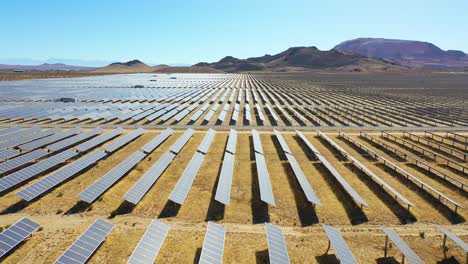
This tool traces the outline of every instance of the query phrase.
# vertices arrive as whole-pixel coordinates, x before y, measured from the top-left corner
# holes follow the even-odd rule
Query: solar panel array
[[[271,185],[270,178],[267,167],[264,155],[259,133],[255,130],[252,130],[252,134],[254,146],[255,154],[256,165],[258,177],[260,192],[261,200],[271,205],[275,206],[275,203]]]
[[[321,205],[320,201],[317,196],[298,163],[281,134],[281,133],[276,130],[274,130],[276,137],[280,143],[281,147],[282,148],[295,175],[308,201],[316,205]]]
[[[269,223],[265,223],[265,229],[267,238],[268,248],[269,259],[269,263],[274,264],[283,264],[290,263],[290,261],[287,249],[282,230],[274,225]]]
[[[80,128],[73,128],[75,129],[68,130],[64,132],[54,135],[53,135],[37,140],[21,145],[18,147],[23,151],[30,151],[37,148],[42,147],[46,145],[63,139],[74,135],[78,133],[83,129]]]
[[[80,142],[88,139],[101,133],[103,129],[99,127],[90,131],[71,137],[52,144],[47,146],[46,148],[50,151],[56,151],[64,149]]]
[[[98,161],[106,156],[105,152],[98,150],[88,155],[58,170],[23,189],[16,194],[26,201],[30,201],[34,199],[56,187],[60,184],[69,179]]]
[[[396,232],[388,228],[381,226],[381,228],[383,231],[387,236],[399,250],[409,261],[412,264],[422,264],[424,263],[406,243],[400,238]]]
[[[139,129],[134,130],[128,134],[122,137],[106,146],[105,150],[109,153],[112,152],[113,152],[130,142],[140,136],[144,133],[144,129],[141,128],[137,128]]]
[[[6,160],[17,155],[21,153],[21,151],[16,149],[9,149],[1,151],[0,152],[0,161]]]
[[[320,153],[304,135],[300,132],[296,130],[296,131],[299,136],[304,142],[308,147],[321,162],[340,184],[346,192],[350,195],[352,199],[363,206],[368,206],[368,205],[343,177],[325,157]]]
[[[22,169],[8,175],[0,179],[0,193],[15,186],[25,181],[29,180],[62,163],[69,159],[78,155],[76,151],[71,150],[67,150],[52,156],[47,158],[47,159],[40,161]]]
[[[215,200],[227,206],[230,202],[230,196],[232,185],[232,180],[234,168],[235,160],[235,156],[237,140],[237,131],[231,129],[225,151],[218,183],[215,196]]]
[[[205,157],[205,154],[208,150],[210,146],[216,132],[211,128],[206,134],[197,151],[192,158],[182,174],[173,190],[168,198],[172,201],[179,204],[183,204],[186,198],[196,176],[202,164]]]
[[[33,221],[27,218],[23,218],[12,225],[5,230],[0,234],[0,258],[11,252],[13,248],[14,248],[22,242],[27,238],[31,236],[33,232],[40,228],[40,225]]]
[[[337,229],[331,227],[324,224],[322,224],[322,228],[323,228],[331,244],[335,250],[336,252],[337,257],[342,264],[357,264],[357,263],[353,255],[341,234]]]
[[[157,220],[153,220],[138,244],[130,257],[127,262],[129,264],[152,264],[154,263],[159,252],[169,231],[170,226]]]
[[[54,128],[38,132],[28,136],[26,136],[16,139],[11,140],[6,142],[0,143],[0,149],[4,149],[18,146],[25,143],[51,135],[63,129],[61,128],[55,127],[57,128]]]
[[[169,136],[170,136],[175,132],[170,128],[168,128],[166,129],[158,135],[154,137],[151,141],[145,144],[142,148],[142,150],[146,153],[150,153],[166,140]]]
[[[0,130],[0,135],[3,135],[11,133],[22,129],[19,127],[9,127],[11,128],[7,128]]]
[[[81,200],[88,203],[92,203],[94,201],[112,186],[141,161],[146,155],[146,154],[140,151],[136,151],[130,156],[126,159],[120,163],[99,179],[94,183],[88,187],[82,192],[77,196]]]
[[[118,128],[104,134],[94,138],[79,145],[76,148],[78,151],[83,152],[95,147],[119,135],[123,133],[124,131],[121,127]]]
[[[187,129],[179,139],[170,147],[170,151],[171,151],[176,154],[178,154],[195,132],[193,129]]]
[[[103,220],[98,219],[62,254],[56,261],[56,264],[72,264],[86,263],[96,250],[103,242],[112,230],[114,226],[113,224]]]
[[[16,169],[36,160],[37,160],[48,155],[48,153],[41,149],[40,149],[15,157],[4,162],[0,163],[0,174],[3,174],[8,172],[14,169]]]
[[[224,244],[226,233],[226,229],[222,225],[216,224],[212,222],[208,222],[207,229],[199,261],[199,263],[208,264],[218,263],[220,264],[223,262],[224,250]]]
[[[0,135],[0,141],[8,141],[13,140],[20,137],[30,135],[40,131],[42,129],[39,127],[32,127],[32,128],[17,130],[16,130],[11,133]]]

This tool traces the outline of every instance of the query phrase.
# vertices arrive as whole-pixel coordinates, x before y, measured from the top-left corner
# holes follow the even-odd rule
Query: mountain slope
[[[412,67],[438,69],[462,69],[468,66],[468,55],[460,51],[452,50],[444,51],[432,43],[417,41],[377,38],[359,38],[357,39],[349,40],[341,43],[334,47],[334,49],[345,52],[350,52],[364,56],[382,59],[396,63]]]
[[[354,71],[361,71],[374,70],[378,71],[397,70],[401,69],[401,67],[379,59],[368,58],[358,55],[341,52],[336,50],[322,51],[314,47],[294,47],[275,55],[267,55],[245,59],[240,59],[228,56],[215,63],[199,63],[193,66],[202,67],[210,67],[228,72],[249,71],[300,71],[318,69],[342,69]]]
[[[113,63],[107,66],[96,69],[94,72],[99,73],[146,73],[153,72],[155,69],[138,60],[131,60],[133,61],[123,62],[125,63],[119,62]]]
[[[35,71],[91,71],[97,68],[93,67],[79,66],[68,65],[60,63],[54,63],[52,64],[46,63],[38,65],[14,65],[0,64],[0,70],[14,70]]]

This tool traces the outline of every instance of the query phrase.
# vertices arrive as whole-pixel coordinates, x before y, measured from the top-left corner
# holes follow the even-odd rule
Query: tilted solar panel
[[[212,222],[208,222],[207,229],[199,261],[199,263],[208,264],[218,263],[220,264],[223,262],[224,250],[224,244],[226,233],[226,229],[222,225],[216,224]]]
[[[79,152],[83,152],[95,147],[119,135],[123,133],[124,131],[121,127],[118,128],[104,134],[94,138],[79,145],[75,147]]]
[[[40,158],[45,157],[48,153],[42,149],[38,149],[38,150],[33,151],[16,157],[1,163],[0,164],[0,174],[3,174],[8,172],[14,169],[16,169]]]
[[[109,153],[113,152],[127,144],[143,134],[145,129],[139,128],[122,137],[106,146],[105,150]]]
[[[127,262],[129,264],[152,264],[154,263],[159,252],[169,231],[170,226],[157,220],[153,220],[130,257]]]
[[[82,141],[92,137],[101,133],[103,129],[99,127],[90,131],[71,137],[52,144],[47,146],[46,148],[51,151],[56,151],[69,147]]]
[[[412,264],[422,264],[424,263],[415,253],[398,235],[396,232],[390,229],[380,226],[383,231],[387,236],[400,251],[409,261]]]
[[[223,160],[222,166],[216,191],[215,200],[226,205],[230,204],[230,196],[232,184],[232,179],[233,175],[235,158],[234,155],[228,152],[225,152]]]
[[[171,151],[176,154],[180,152],[180,151],[185,145],[193,135],[196,132],[192,129],[187,129],[179,139],[170,147],[170,151]]]
[[[303,172],[299,164],[293,155],[289,154],[290,153],[285,153],[285,154],[294,173],[308,201],[316,205],[321,205],[320,201]]]
[[[86,263],[109,234],[112,230],[114,226],[112,223],[99,219],[97,219],[64,253],[56,260],[56,264],[72,264]]]
[[[6,150],[0,151],[0,161],[2,161],[8,159],[17,155],[21,153],[20,150],[14,149],[8,149]]]
[[[322,228],[323,228],[331,244],[335,250],[336,252],[337,257],[342,264],[357,264],[357,263],[348,246],[340,233],[337,229],[331,227],[324,224],[322,224]]]
[[[27,238],[31,236],[33,232],[34,232],[40,228],[40,225],[33,221],[27,218],[23,218],[9,227],[0,234],[0,258],[1,258],[10,252],[14,248],[22,242]]]
[[[12,133],[5,134],[0,136],[0,141],[7,141],[24,136],[26,136],[37,132],[41,130],[43,130],[39,127],[34,127],[32,128],[24,129],[12,132]]]
[[[237,131],[232,129],[231,128],[229,135],[229,136],[226,147],[226,151],[231,152],[229,153],[235,154],[236,150],[237,140]]]
[[[10,174],[0,179],[0,193],[19,184],[25,181],[29,180],[46,171],[56,166],[79,154],[73,150],[67,150],[50,157],[46,159],[33,164],[20,170]]]
[[[440,226],[437,226],[437,227],[445,236],[449,238],[456,244],[463,249],[463,250],[466,254],[468,251],[468,244],[463,241],[462,239],[446,229]]]
[[[0,144],[0,149],[10,148],[13,147],[38,139],[51,135],[58,131],[62,130],[62,128],[61,128],[55,127],[57,128],[54,128],[43,131],[38,132],[31,135],[26,136],[16,139],[5,142]]]
[[[26,201],[30,201],[36,198],[53,189],[64,182],[95,163],[106,156],[105,152],[98,150],[84,157],[58,170],[23,189],[16,194]]]
[[[259,153],[255,153],[256,165],[258,177],[260,192],[261,200],[271,205],[275,206],[275,203],[271,185],[270,178],[267,167],[265,159],[263,155]]]
[[[127,201],[136,205],[143,197],[157,180],[166,169],[175,157],[177,155],[169,151],[162,155],[154,165],[136,182],[124,196],[123,198]]]
[[[81,200],[88,203],[92,203],[94,201],[112,186],[141,161],[146,155],[146,154],[140,151],[137,151],[120,163],[78,195],[77,197]]]
[[[11,128],[7,128],[0,130],[0,135],[4,135],[6,134],[15,132],[21,130],[21,128],[19,127],[9,127]]]
[[[83,129],[80,128],[75,128],[55,135],[53,135],[37,140],[21,145],[18,147],[23,151],[29,151],[46,145],[63,139],[69,137],[78,133]]]
[[[206,154],[207,153],[216,133],[216,131],[215,130],[210,128],[207,132],[205,136],[198,149],[198,151],[204,154]]]
[[[169,198],[172,201],[181,205],[183,204],[197,174],[203,162],[205,155],[199,152],[196,152],[187,166],[170,195]]]
[[[257,130],[252,129],[252,139],[253,137],[254,150],[259,153],[263,155],[263,150],[261,142],[260,136]]]
[[[280,132],[274,129],[275,130],[273,130],[279,143],[280,143],[282,150],[287,153],[292,154],[292,153],[283,137]]]
[[[146,153],[150,153],[165,141],[168,137],[172,135],[174,131],[170,128],[168,128],[166,129],[158,135],[154,137],[151,141],[145,144],[142,148],[142,150]]]
[[[265,230],[267,238],[268,248],[269,259],[269,263],[274,264],[283,264],[290,263],[290,261],[287,249],[282,230],[279,228],[269,223],[265,223]]]

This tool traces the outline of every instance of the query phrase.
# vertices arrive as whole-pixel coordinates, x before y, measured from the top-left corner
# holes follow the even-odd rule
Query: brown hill
[[[468,67],[468,55],[461,51],[453,50],[449,50],[445,51],[433,44],[428,42],[393,39],[375,38],[359,38],[340,43],[334,49],[345,52],[350,52],[368,57],[379,58],[406,66],[412,67],[434,69],[463,69]]]
[[[380,59],[374,59],[350,53],[341,52],[336,50],[322,51],[314,47],[294,47],[275,55],[265,55],[261,57],[256,57],[245,59],[240,59],[228,56],[215,63],[199,63],[193,66],[200,67],[210,67],[228,72],[251,71],[305,71],[317,69],[333,69],[349,71],[395,71],[404,70],[405,68],[395,64],[390,63]]]
[[[119,62],[113,63],[107,66],[99,68],[93,71],[93,72],[100,73],[149,73],[154,71],[154,69],[153,68],[138,60],[133,60],[123,63]]]
[[[167,66],[165,67],[161,67],[153,71],[153,72],[158,73],[224,73],[223,71],[213,68],[201,66],[179,66],[177,67]]]

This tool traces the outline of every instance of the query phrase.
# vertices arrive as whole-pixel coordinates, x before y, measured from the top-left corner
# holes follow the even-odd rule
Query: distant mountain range
[[[374,71],[405,71],[411,68],[421,69],[454,70],[468,70],[468,55],[461,51],[455,50],[443,50],[431,43],[418,41],[388,39],[380,38],[359,38],[340,43],[329,51],[323,51],[313,47],[293,47],[274,55],[267,55],[243,59],[227,56],[217,62],[210,63],[202,62],[186,67],[173,67],[166,65],[150,66],[139,60],[112,63],[104,67],[75,66],[62,63],[46,63],[34,66],[28,65],[8,65],[0,64],[0,70],[48,71],[52,70],[61,71],[92,71],[98,73],[150,73],[154,72],[169,73],[194,72],[204,73],[225,72],[256,71],[273,71],[277,72],[292,71],[327,70],[349,71],[353,72]]]
[[[10,70],[39,71],[91,71],[96,69],[96,67],[77,66],[64,64],[60,63],[48,64],[50,63],[43,63],[45,64],[35,65],[14,65],[0,64],[0,70]]]
[[[240,59],[228,56],[215,63],[208,63],[204,62],[193,65],[199,67],[210,67],[228,72],[251,71],[300,71],[318,69],[330,69],[350,71],[378,71],[401,70],[404,68],[380,59],[373,58],[369,58],[351,53],[340,52],[336,50],[322,51],[314,47],[293,47],[274,55],[266,55],[259,57],[255,57],[244,59]]]
[[[427,42],[394,39],[374,38],[357,38],[359,39],[350,40],[343,42],[334,47],[335,50],[352,53],[364,56],[383,59],[395,63],[406,66],[418,68],[437,69],[447,70],[448,69],[461,69],[468,68],[468,55],[461,51],[455,50],[449,50],[445,51],[431,43]]]

